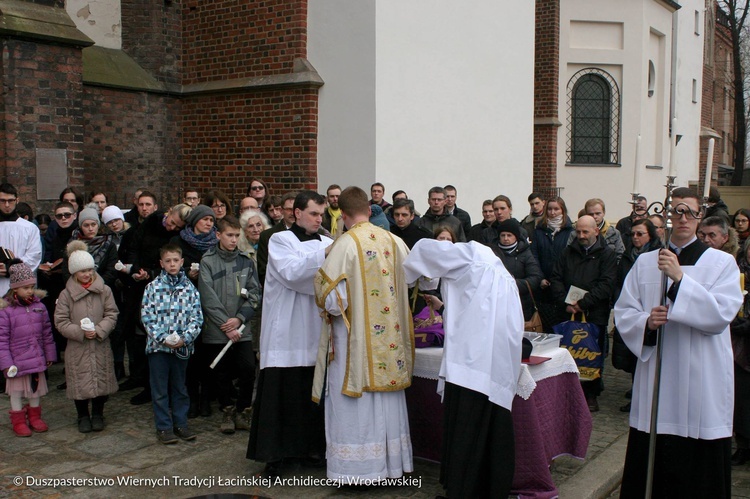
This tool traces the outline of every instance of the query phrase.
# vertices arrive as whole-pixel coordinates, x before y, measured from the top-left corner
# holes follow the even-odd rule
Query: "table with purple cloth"
[[[553,459],[566,454],[581,459],[585,458],[592,427],[592,419],[579,382],[575,361],[566,349],[560,348],[540,355],[551,357],[549,361],[536,365],[522,365],[517,389],[512,408],[515,437],[515,469],[512,493],[524,498],[552,498],[558,495],[549,467]],[[435,461],[440,460],[442,450],[443,408],[440,395],[436,393],[438,376],[442,355],[442,347],[417,349],[412,386],[406,390],[406,397],[414,456]]]

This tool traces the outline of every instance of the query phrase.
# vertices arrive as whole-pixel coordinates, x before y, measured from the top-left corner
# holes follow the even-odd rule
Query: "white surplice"
[[[361,397],[350,397],[341,393],[346,371],[348,330],[341,313],[348,307],[346,281],[340,281],[337,286],[337,292],[326,295],[326,311],[333,316],[333,348],[336,354],[328,366],[325,395],[325,416],[327,475],[329,479],[345,481],[355,478],[373,480],[396,478],[413,471],[412,451],[405,394],[403,390],[388,392],[362,392]],[[341,309],[336,295],[341,298]]]
[[[275,367],[298,367],[315,365],[321,329],[321,321],[318,308],[315,302],[313,279],[325,259],[325,248],[334,242],[330,238],[322,236],[321,240],[300,241],[293,231],[282,231],[273,235],[269,242],[269,257],[263,294],[263,312],[261,322],[260,368]]]
[[[441,279],[441,291],[445,307],[443,322],[445,334],[444,351],[440,374],[441,380],[485,394],[493,403],[511,411],[521,364],[521,345],[524,328],[524,320],[517,285],[498,257],[487,247],[475,242],[453,244],[449,242],[424,239],[417,242],[404,263],[407,281],[414,282],[421,276]]]
[[[33,223],[29,222],[22,218],[18,218],[16,221],[0,222],[0,247],[10,251],[32,269],[32,271],[36,271],[41,262],[42,256],[42,246],[38,228]],[[10,286],[10,281],[9,277],[0,277],[0,296],[5,296]]]
[[[739,284],[739,270],[733,258],[724,252],[708,248],[695,264],[682,266],[683,275],[674,304],[669,301],[668,322],[664,329],[661,377],[657,433],[707,440],[731,437],[734,394],[733,357],[729,327],[743,300]],[[622,292],[615,306],[615,322],[626,345],[638,358],[633,390],[630,426],[640,431],[649,432],[655,365],[654,346],[643,346],[647,319],[653,307],[660,306],[661,274],[657,267],[658,251],[640,255],[626,278]],[[667,289],[673,284],[669,279]]]

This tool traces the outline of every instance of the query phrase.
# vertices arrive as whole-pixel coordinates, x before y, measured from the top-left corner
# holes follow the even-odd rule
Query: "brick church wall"
[[[159,197],[160,208],[166,208],[180,200],[181,161],[179,121],[180,101],[174,97],[90,86],[85,86],[83,103],[85,123],[84,154],[85,165],[82,186],[87,193],[98,189],[109,195],[109,202],[124,208],[130,208],[132,195],[136,189],[146,187]]]
[[[0,101],[3,124],[2,137],[0,147],[0,170],[4,179],[16,186],[22,199],[37,209],[49,209],[50,202],[36,202],[36,148],[65,149],[67,153],[68,172],[72,183],[80,183],[83,177],[84,165],[83,157],[84,123],[82,104],[82,60],[80,47],[47,44],[5,38],[2,43],[3,58],[2,73],[3,92]]]
[[[222,93],[186,96],[183,101],[182,127],[183,131],[183,184],[204,191],[210,187],[221,189],[232,199],[243,198],[251,178],[259,177],[267,182],[272,193],[317,187],[317,90],[310,88],[280,88],[270,89],[230,88]],[[265,0],[240,4],[233,1],[199,2],[190,0],[185,4],[183,22],[184,85],[244,78],[256,78],[292,73],[295,59],[306,57],[307,0]]]
[[[275,194],[307,188],[316,188],[317,178],[316,158],[317,148],[317,90],[291,90],[227,94],[220,96],[209,95],[187,99],[183,103],[183,185],[197,188],[202,192],[211,188],[219,189],[238,202],[243,197],[252,178],[259,177],[268,183],[270,192]]]

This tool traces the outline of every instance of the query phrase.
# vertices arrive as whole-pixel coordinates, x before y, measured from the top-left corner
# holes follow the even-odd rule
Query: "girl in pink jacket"
[[[12,260],[6,263],[10,279],[10,289],[4,298],[0,300],[0,369],[6,377],[6,392],[9,396],[11,405],[10,417],[13,429],[17,436],[30,436],[33,430],[39,432],[47,431],[48,427],[41,417],[40,398],[48,392],[44,371],[56,360],[56,349],[51,330],[51,324],[47,310],[40,300],[44,293],[35,289],[36,281],[34,272],[20,260]],[[28,399],[29,404],[24,406],[22,401],[24,397]]]

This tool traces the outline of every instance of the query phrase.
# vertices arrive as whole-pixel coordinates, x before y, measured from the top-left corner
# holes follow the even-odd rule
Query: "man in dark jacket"
[[[461,221],[454,216],[445,213],[445,204],[446,200],[445,191],[442,187],[434,187],[429,190],[428,197],[429,210],[421,217],[417,223],[418,226],[423,228],[432,233],[438,226],[450,228],[457,237],[457,241],[462,242],[466,241],[465,233]]]
[[[617,267],[617,259],[615,253],[600,235],[595,219],[591,216],[585,215],[578,219],[576,226],[576,240],[564,249],[562,256],[555,266],[550,284],[553,295],[558,302],[565,304],[566,316],[560,318],[560,322],[569,319],[571,314],[585,314],[587,322],[595,324],[599,329],[598,341],[601,352],[605,352],[607,328],[611,307],[611,302],[616,283]],[[590,410],[594,412],[599,410],[597,397],[603,389],[601,378],[593,381],[581,382]],[[565,301],[571,286],[575,286],[586,291],[585,295],[577,301]]]
[[[408,199],[397,199],[394,203],[392,212],[395,223],[391,225],[390,232],[404,240],[410,250],[417,243],[415,242],[425,238],[432,238],[433,236],[430,232],[412,223],[415,217],[413,201]]]
[[[468,235],[472,227],[471,218],[468,212],[456,206],[457,192],[456,188],[452,185],[447,185],[444,187],[446,203],[445,204],[445,213],[456,217],[462,223],[464,234]]]
[[[472,226],[470,231],[467,235],[468,241],[475,241],[483,243],[483,235],[484,230],[490,227],[496,221],[494,211],[492,204],[492,200],[488,199],[482,203],[482,212],[483,220],[478,224]]]

